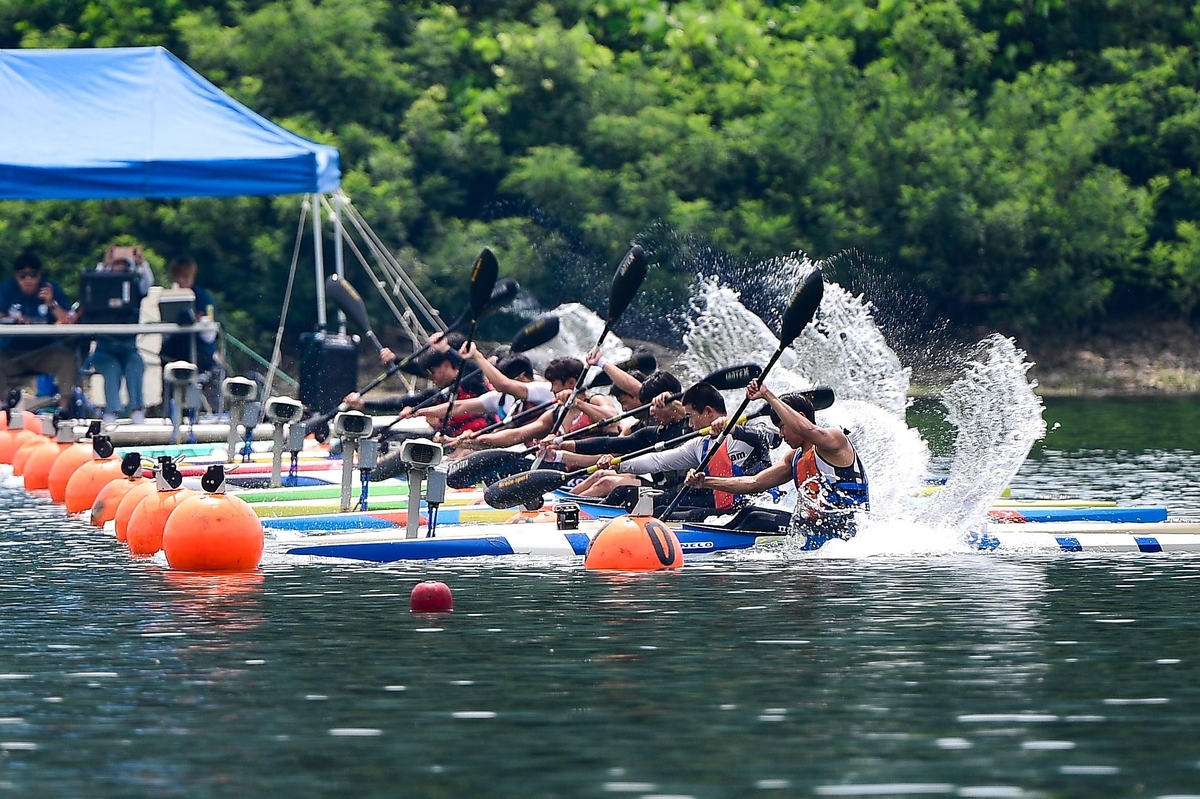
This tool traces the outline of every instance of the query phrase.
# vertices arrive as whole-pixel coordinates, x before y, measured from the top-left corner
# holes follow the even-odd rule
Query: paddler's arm
[[[602,400],[607,398],[599,397],[585,400],[581,396],[576,398],[574,406],[580,410],[594,422],[605,421],[620,413],[619,408],[615,408]]]
[[[654,474],[688,469],[698,466],[702,458],[700,453],[703,439],[698,437],[672,449],[649,453],[629,460],[621,461],[617,466],[617,471],[626,474]]]
[[[455,415],[467,414],[472,415],[484,415],[491,412],[487,407],[487,403],[483,397],[476,397],[456,401],[453,408]],[[435,421],[439,423],[444,416],[450,403],[440,403],[433,406],[414,411],[412,415],[419,415],[432,425]]]
[[[473,449],[501,448],[524,443],[528,441],[540,438],[548,433],[554,418],[554,408],[542,414],[536,421],[519,427],[496,431],[463,439],[462,444]]]
[[[762,399],[766,401],[779,417],[781,426],[789,427],[805,441],[815,447],[818,453],[829,464],[842,467],[854,465],[855,452],[851,443],[843,431],[837,428],[825,428],[817,426],[803,415],[786,404],[769,389],[754,379],[747,387],[747,395],[751,400]]]
[[[686,486],[693,489],[713,489],[735,494],[756,494],[784,484],[791,479],[791,469],[792,457],[790,453],[784,459],[768,468],[754,475],[734,477],[715,477],[704,474],[693,469],[689,471],[685,481]]]
[[[460,352],[464,357],[475,362],[478,366],[489,384],[498,391],[521,400],[527,400],[529,395],[528,384],[505,376],[500,369],[484,356],[472,342],[468,348],[466,344]]]
[[[634,397],[639,397],[642,385],[643,384],[631,375],[620,368],[615,364],[610,362],[604,357],[601,349],[597,346],[587,354],[586,361],[589,366],[597,366],[605,372],[616,386]]]

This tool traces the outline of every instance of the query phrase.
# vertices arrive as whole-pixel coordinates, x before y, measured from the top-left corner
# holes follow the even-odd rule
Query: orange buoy
[[[66,486],[71,476],[84,465],[91,462],[93,458],[93,448],[91,442],[79,442],[63,450],[53,464],[50,470],[48,478],[48,485],[51,501],[57,504],[64,504],[66,497]]]
[[[51,440],[39,435],[26,439],[18,448],[13,457],[13,476],[23,476],[25,466],[29,457],[36,448],[44,444],[54,444]]]
[[[120,461],[114,458],[96,459],[81,467],[72,474],[66,486],[65,503],[67,512],[72,514],[87,512],[91,510],[100,491],[110,483],[123,479]]]
[[[54,447],[38,448],[30,454],[25,463],[23,476],[25,488],[29,491],[40,490],[47,490],[49,485],[49,474],[55,462],[62,452],[75,445],[68,443],[60,443],[51,441]]]
[[[12,464],[15,455],[20,446],[30,440],[38,437],[35,433],[23,428],[13,429],[0,430],[0,463]]]
[[[113,480],[101,488],[92,505],[89,521],[93,526],[102,527],[109,521],[114,519],[120,502],[133,488],[148,481],[143,477],[140,454],[135,452],[126,454],[121,460],[121,472],[125,479]]]
[[[198,492],[190,489],[173,488],[166,490],[157,490],[146,497],[135,507],[130,517],[126,532],[126,541],[132,554],[142,556],[152,556],[162,549],[164,529],[172,512],[187,499],[198,496]]]
[[[85,463],[73,472],[67,482],[65,490],[65,503],[67,512],[71,514],[90,511],[100,490],[111,481],[121,479],[123,466],[122,461],[114,457],[114,448],[108,436],[98,435],[92,439],[93,457],[91,463]]]
[[[220,465],[210,466],[202,480],[202,485],[209,493],[193,496],[179,504],[177,511],[169,516],[162,537],[162,547],[171,568],[187,571],[249,571],[258,568],[264,547],[264,535],[261,521],[250,505],[238,497],[225,494],[224,468]],[[132,541],[132,523],[129,536]]]
[[[610,523],[600,530],[590,543],[585,558],[585,568],[591,570],[652,571],[683,568],[682,548],[674,532],[661,521],[651,516],[634,516],[626,515],[614,518]]]
[[[158,491],[154,480],[145,480],[129,490],[119,502],[114,517],[115,534],[117,539],[121,541],[126,541],[129,522],[135,509],[147,498]]]

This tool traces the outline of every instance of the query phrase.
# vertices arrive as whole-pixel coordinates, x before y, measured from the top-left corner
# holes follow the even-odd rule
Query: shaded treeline
[[[601,296],[612,267],[633,238],[703,241],[736,263],[800,250],[820,259],[854,247],[887,266],[891,283],[926,294],[931,310],[957,324],[993,324],[1011,333],[1075,329],[1103,316],[1192,317],[1200,298],[1200,5],[1157,0],[813,0],[809,2],[505,1],[452,4],[362,0],[201,2],[190,0],[0,0],[0,46],[165,45],[235,97],[302,134],[341,148],[345,189],[386,242],[396,246],[435,305],[461,308],[469,263],[483,242],[497,249],[504,273],[518,278],[542,304]],[[96,260],[103,245],[119,234],[134,233],[162,259],[184,251],[196,256],[227,309],[238,308],[233,330],[261,345],[274,327],[296,225],[297,197],[212,200],[0,204],[0,258],[35,246],[60,277]],[[651,278],[649,304],[678,307],[697,264],[675,252]],[[312,279],[301,280],[293,325],[297,332],[312,325]]]

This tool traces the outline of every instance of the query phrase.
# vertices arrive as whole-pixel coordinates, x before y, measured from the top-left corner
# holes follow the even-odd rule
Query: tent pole
[[[327,324],[326,304],[324,287],[325,277],[323,254],[323,245],[321,225],[321,210],[320,201],[321,195],[313,194],[313,227],[314,259],[316,282],[317,326],[318,331],[325,331]]]
[[[344,200],[341,191],[333,194],[333,212],[332,216],[333,232],[335,239],[335,269],[338,276],[344,279],[345,275],[342,221],[342,209]],[[338,314],[338,320],[339,334],[345,335],[347,331],[347,322],[345,314],[339,309]]]

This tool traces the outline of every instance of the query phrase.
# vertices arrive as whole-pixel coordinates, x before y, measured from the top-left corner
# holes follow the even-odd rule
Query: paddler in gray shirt
[[[616,473],[653,475],[668,472],[683,472],[697,468],[705,458],[715,439],[728,423],[725,402],[719,391],[710,384],[701,382],[688,389],[681,401],[692,430],[712,429],[711,435],[693,439],[675,448],[641,456],[618,463]],[[746,425],[739,424],[729,434],[709,463],[705,473],[712,476],[735,477],[755,474],[771,466],[770,453],[782,440],[779,434],[765,425]],[[729,492],[707,488],[685,489],[678,513],[688,518],[701,517],[713,513],[727,513],[742,504],[742,497]],[[612,458],[606,455],[597,463],[603,468],[611,463]],[[672,499],[665,494],[658,497],[658,504],[664,505]]]

